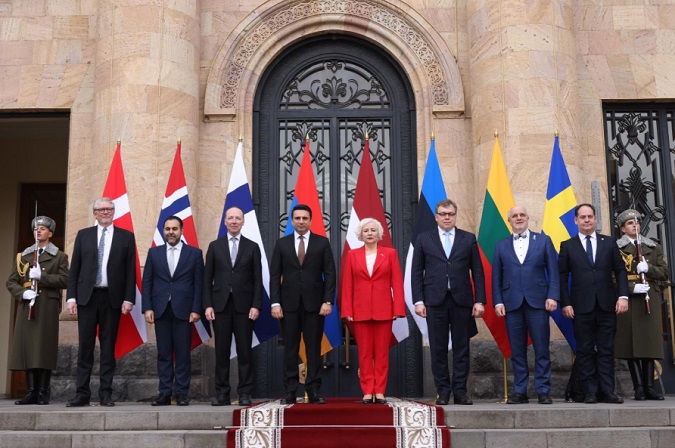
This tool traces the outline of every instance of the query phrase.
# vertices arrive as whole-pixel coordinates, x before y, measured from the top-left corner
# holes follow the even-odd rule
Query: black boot
[[[38,404],[41,405],[45,405],[49,404],[50,398],[50,380],[52,371],[48,369],[42,369],[41,371],[39,383]]]
[[[640,401],[646,400],[644,391],[641,380],[641,375],[640,360],[628,359],[627,362],[629,369],[634,390],[634,399]]]
[[[36,381],[36,369],[30,369],[26,371],[26,395],[24,399],[16,401],[15,404],[16,405],[37,404],[38,398],[38,393]]]
[[[642,364],[643,382],[644,386],[645,396],[647,400],[664,400],[664,395],[657,393],[654,389],[654,377],[655,367],[654,360],[648,359],[642,360]]]

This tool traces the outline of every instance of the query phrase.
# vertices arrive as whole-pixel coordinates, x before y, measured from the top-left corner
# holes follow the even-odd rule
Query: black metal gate
[[[263,240],[271,256],[273,246],[286,229],[288,215],[307,135],[310,140],[312,164],[323,214],[313,219],[323,219],[338,267],[344,243],[366,134],[370,136],[371,157],[392,238],[403,260],[412,235],[414,215],[413,207],[417,200],[415,115],[414,96],[402,69],[384,50],[366,41],[345,35],[325,35],[303,41],[283,52],[264,72],[255,96],[253,129],[254,197]],[[421,396],[421,343],[417,332],[411,330],[411,337],[392,349],[388,395]],[[360,394],[357,372],[358,363],[353,340],[348,354],[345,343],[327,354],[324,363],[322,393],[327,396],[356,396]],[[282,392],[282,342],[280,337],[270,340],[257,354],[260,381],[264,373],[267,384],[260,384],[256,394],[263,396],[279,396]]]

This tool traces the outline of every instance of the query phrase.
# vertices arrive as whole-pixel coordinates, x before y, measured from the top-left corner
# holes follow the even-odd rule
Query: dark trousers
[[[175,317],[170,301],[161,317],[155,320],[155,329],[158,355],[157,365],[159,380],[159,394],[171,396],[175,378],[175,391],[176,395],[188,396],[191,376],[191,357],[190,353],[192,334],[192,327],[189,320],[182,320]]]
[[[614,392],[615,386],[614,359],[614,340],[616,332],[616,315],[614,311],[604,311],[596,305],[595,309],[589,313],[575,314],[574,321],[574,333],[577,345],[576,362],[579,368],[579,374],[587,394]]]
[[[98,328],[98,336],[100,344],[100,381],[99,398],[107,397],[112,394],[112,384],[114,372],[116,367],[115,352],[115,347],[121,314],[120,310],[111,307],[107,289],[95,289],[87,305],[78,305],[78,322],[79,344],[77,374],[77,395],[88,398],[91,396],[90,381],[94,360],[94,353]]]
[[[534,378],[534,385],[537,393],[550,393],[550,386],[551,368],[549,347],[550,333],[549,313],[544,309],[533,308],[524,299],[522,304],[519,308],[506,312],[506,328],[512,352],[512,364],[514,375],[514,392],[526,395],[529,378],[529,374],[527,362],[527,348],[528,332],[531,337],[535,355]]]
[[[472,307],[463,307],[456,304],[449,290],[441,306],[427,306],[427,322],[429,337],[432,371],[439,396],[449,396],[451,391],[456,394],[466,394],[470,360],[470,340],[477,332],[475,320],[471,315]],[[452,384],[450,381],[448,359],[448,346],[451,334],[453,357],[453,371]]]
[[[310,395],[320,392],[321,380],[319,376],[321,365],[321,341],[323,336],[324,322],[324,317],[317,312],[309,312],[305,310],[301,298],[298,310],[293,312],[284,311],[284,317],[281,321],[281,328],[284,341],[284,386],[286,393],[296,393],[299,383],[298,361],[301,333],[303,336],[306,350],[307,370],[305,389]]]
[[[252,354],[252,339],[254,323],[248,316],[248,312],[240,313],[234,309],[233,298],[231,294],[223,311],[215,314],[213,325],[215,339],[216,357],[215,388],[217,397],[224,397],[229,398],[231,389],[229,382],[230,370],[230,355],[233,333],[234,335],[238,361],[238,369],[239,381],[237,389],[239,396],[252,393],[254,384],[254,376]]]

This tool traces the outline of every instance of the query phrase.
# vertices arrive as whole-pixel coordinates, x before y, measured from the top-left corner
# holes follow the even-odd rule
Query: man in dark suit
[[[307,373],[305,387],[310,403],[325,404],[320,394],[321,342],[323,334],[325,316],[330,315],[334,300],[336,284],[336,276],[334,260],[328,239],[310,232],[312,211],[308,205],[299,204],[293,208],[291,216],[294,229],[294,233],[278,240],[273,252],[270,274],[271,312],[273,317],[281,320],[281,327],[284,343],[284,380],[285,396],[281,403],[290,404],[296,402],[296,392],[299,384],[298,357],[301,333],[304,337],[307,361]]]
[[[414,248],[412,271],[412,291],[416,314],[427,319],[432,369],[438,393],[437,405],[447,405],[452,391],[455,404],[468,405],[473,404],[467,395],[467,384],[470,366],[470,338],[477,334],[476,317],[482,316],[486,299],[484,275],[475,234],[455,228],[457,204],[446,198],[436,205],[436,220],[438,227],[418,235]],[[453,357],[453,377],[450,383],[448,360],[449,329],[451,330]]]
[[[200,319],[204,268],[202,250],[189,246],[181,241],[183,222],[178,216],[169,216],[163,224],[164,237],[167,243],[149,249],[143,273],[142,308],[147,323],[155,324],[155,331],[157,343],[157,365],[159,380],[159,397],[152,402],[152,406],[170,405],[175,380],[176,405],[189,406],[188,394],[190,389],[192,324]]]
[[[99,397],[101,406],[115,406],[112,397],[112,384],[116,363],[114,354],[120,318],[120,312],[125,315],[131,311],[135,302],[136,279],[135,254],[136,249],[134,236],[131,232],[114,226],[113,221],[115,206],[110,198],[105,197],[95,200],[93,207],[93,213],[97,222],[96,226],[79,230],[75,241],[67,290],[67,307],[70,314],[78,316],[79,351],[78,356],[76,397],[67,403],[67,407],[77,407],[89,405],[91,393],[89,384],[94,361],[94,352],[97,333],[97,326],[101,350],[100,363],[100,382]]]
[[[550,238],[546,235],[528,230],[529,217],[524,207],[516,206],[508,211],[508,220],[514,234],[498,242],[495,247],[492,263],[492,282],[493,302],[497,316],[506,318],[506,327],[512,351],[511,357],[514,376],[514,392],[507,401],[508,404],[528,403],[527,390],[529,378],[527,359],[527,342],[529,333],[535,353],[535,373],[534,382],[539,404],[551,404],[550,391],[551,368],[549,347],[550,333],[549,317],[551,312],[556,310],[560,295],[558,266],[555,249]]]
[[[590,204],[581,204],[575,208],[575,220],[580,234],[561,243],[559,262],[562,313],[565,317],[573,319],[574,333],[577,345],[576,361],[579,373],[586,392],[585,403],[623,403],[623,399],[614,394],[615,383],[614,364],[614,340],[616,332],[617,314],[625,313],[628,309],[628,288],[627,273],[618,247],[614,238],[596,233],[597,219],[594,207]],[[614,286],[616,280],[618,294]]]
[[[216,361],[215,382],[216,395],[212,402],[213,406],[230,405],[230,389],[229,380],[232,334],[234,333],[238,362],[239,383],[237,389],[240,405],[247,406],[252,404],[251,396],[254,385],[254,374],[252,354],[252,342],[254,323],[262,306],[262,275],[261,252],[257,243],[241,235],[241,230],[245,223],[243,211],[237,207],[231,207],[226,212],[224,223],[228,231],[227,236],[213,241],[207,250],[204,283],[204,301],[205,317],[212,322],[215,336]]]

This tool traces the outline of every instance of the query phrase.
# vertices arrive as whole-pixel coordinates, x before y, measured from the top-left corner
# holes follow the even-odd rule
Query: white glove
[[[647,273],[649,269],[648,263],[644,260],[644,256],[643,259],[643,260],[638,263],[637,266],[637,273],[639,274],[643,273]]]
[[[29,301],[34,299],[37,295],[38,294],[34,291],[30,289],[23,292],[23,300]]]
[[[634,287],[633,293],[636,294],[643,294],[647,293],[650,289],[650,287],[648,284],[636,283]]]
[[[29,273],[29,278],[32,280],[38,280],[38,282],[41,278],[41,271],[40,267],[31,267]]]

